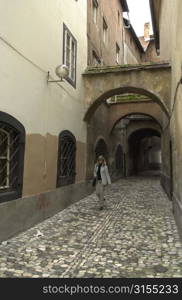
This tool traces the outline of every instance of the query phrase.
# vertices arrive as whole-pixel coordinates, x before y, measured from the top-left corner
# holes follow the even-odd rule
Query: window
[[[21,197],[23,181],[23,170],[24,152],[25,136],[25,132],[24,128],[17,120],[5,113],[0,112],[0,202],[6,201],[14,199]]]
[[[64,37],[63,44],[64,47],[63,52],[63,62],[69,69],[69,74],[67,80],[70,83],[75,87],[76,87],[76,65],[77,47],[77,42],[65,24],[63,24],[63,39]]]
[[[93,21],[96,25],[97,22],[98,10],[98,1],[97,0],[93,0],[92,2],[93,8]]]
[[[120,12],[118,10],[118,25],[120,25],[120,18],[121,20]]]
[[[73,184],[75,182],[75,178],[76,172],[75,173],[76,167],[76,140],[72,133],[68,131],[64,131],[60,134],[59,139],[58,162],[57,181],[57,187],[64,186],[69,184]]]
[[[120,52],[120,48],[116,42],[116,63],[119,64]]]
[[[93,55],[92,64],[93,66],[97,66],[100,65],[101,62],[95,51],[93,51]]]
[[[0,190],[4,189],[9,188],[9,171],[10,163],[9,165],[10,159],[10,137],[9,133],[4,130],[5,129],[0,128]]]
[[[108,38],[108,26],[104,18],[103,19],[103,40],[106,45]]]

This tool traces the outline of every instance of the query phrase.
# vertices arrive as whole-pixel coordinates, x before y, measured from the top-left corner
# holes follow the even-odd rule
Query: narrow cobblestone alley
[[[182,276],[182,249],[172,211],[171,203],[167,198],[157,178],[146,178],[142,177],[121,180],[111,185],[111,187],[107,188],[106,197],[107,208],[103,211],[99,211],[95,193],[71,206],[53,217],[23,233],[11,239],[6,243],[1,244],[0,249],[0,277],[7,277],[121,277],[178,277]],[[37,235],[37,229],[42,233]]]

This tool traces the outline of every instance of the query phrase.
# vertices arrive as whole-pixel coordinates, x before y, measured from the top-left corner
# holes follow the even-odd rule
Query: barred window
[[[10,137],[9,133],[4,130],[5,129],[0,128],[0,190],[4,189],[9,187],[9,177],[10,171],[9,173],[10,165]]]
[[[15,199],[21,196],[23,181],[23,170],[24,154],[24,150],[25,132],[23,126],[16,120],[12,117],[5,113],[0,112],[0,202]]]
[[[76,87],[76,65],[77,47],[77,42],[70,31],[64,23],[63,25],[63,63],[67,66],[69,70],[69,74],[67,80],[70,83],[75,87]]]
[[[59,139],[58,162],[57,183],[57,187],[58,187],[75,183],[76,169],[76,140],[72,133],[68,131],[64,131],[60,134]]]

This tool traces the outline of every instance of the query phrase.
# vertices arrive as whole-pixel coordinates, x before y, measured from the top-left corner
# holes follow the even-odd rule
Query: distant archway
[[[127,113],[127,114],[122,116],[116,120],[115,121],[112,126],[110,134],[112,134],[113,129],[116,127],[119,122],[132,116],[138,116],[138,117],[142,116],[150,119],[155,122],[158,126],[161,132],[162,132],[162,128],[161,124],[154,116],[149,113],[147,114],[148,113],[138,112],[130,112],[132,113]]]
[[[111,90],[108,91],[102,94],[101,96],[94,100],[89,107],[86,112],[84,117],[84,121],[89,122],[90,119],[98,107],[105,101],[113,96],[118,95],[129,93],[134,93],[147,96],[149,98],[158,104],[160,108],[165,114],[168,119],[170,115],[167,107],[160,97],[160,96],[153,93],[147,90],[130,86],[124,86],[126,87],[121,87],[117,89]]]
[[[103,155],[107,161],[108,157],[108,151],[106,141],[105,143],[104,139],[100,138],[96,143],[95,148],[95,160],[97,159],[99,155]]]
[[[149,128],[145,128],[143,129],[137,130],[131,134],[128,138],[128,143],[129,149],[128,153],[129,167],[129,175],[137,175],[142,172],[151,171],[155,171],[160,170],[161,166],[161,135],[159,131],[154,129]]]

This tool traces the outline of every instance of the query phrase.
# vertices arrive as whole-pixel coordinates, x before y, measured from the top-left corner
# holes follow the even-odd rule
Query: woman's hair
[[[98,156],[97,163],[101,160],[102,160],[102,164],[105,165],[106,165],[106,161],[103,155],[99,155],[101,156]]]

